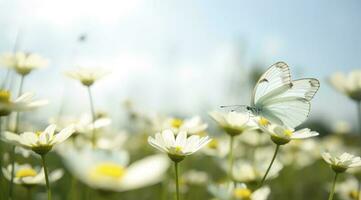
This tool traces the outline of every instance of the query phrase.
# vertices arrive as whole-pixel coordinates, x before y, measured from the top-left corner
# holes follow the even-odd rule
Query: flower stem
[[[13,199],[13,190],[15,171],[14,166],[15,168],[15,145],[13,145],[11,149],[10,155],[11,159],[11,176],[10,181],[9,194],[8,199]],[[16,113],[15,124],[15,129],[14,131],[17,135],[19,132],[20,114],[19,112],[18,112]],[[26,76],[22,75],[20,80],[20,84],[18,93],[18,97],[20,97],[22,93],[24,82],[25,77]]]
[[[179,193],[179,184],[178,169],[178,162],[174,162],[175,172],[176,186],[176,200],[180,200]]]
[[[337,176],[338,178],[338,173],[335,173],[335,175],[332,187],[328,200],[332,200],[333,198],[336,186]]]
[[[272,159],[270,164],[266,172],[261,181],[259,185],[260,188],[264,183],[271,168],[274,162],[279,150],[280,146],[281,145],[277,145]]]
[[[95,123],[94,125],[95,119],[95,111],[93,101],[91,90],[90,86],[87,87],[89,99],[90,105],[90,109],[92,117],[92,132],[91,141],[94,148],[96,144],[95,127]]]
[[[28,200],[32,200],[32,188],[30,187],[25,188],[27,189],[27,198]]]
[[[361,133],[361,101],[356,102],[357,104],[358,119],[358,123],[359,127],[358,125],[358,131],[360,135]]]
[[[41,155],[43,167],[44,169],[45,178],[47,189],[48,196],[48,200],[51,200],[51,190],[48,176],[48,172],[45,159],[45,155]]]
[[[230,136],[229,150],[228,159],[229,165],[229,169],[228,173],[229,179],[232,183],[233,179],[233,152],[234,140],[234,136]]]
[[[361,182],[360,180],[358,180],[358,184],[357,193],[357,200],[361,199],[360,198]]]

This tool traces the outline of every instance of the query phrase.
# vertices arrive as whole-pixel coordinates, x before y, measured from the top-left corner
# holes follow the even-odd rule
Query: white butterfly
[[[307,119],[310,112],[310,102],[320,87],[320,82],[316,79],[310,78],[300,79],[292,81],[291,78],[289,67],[285,62],[277,62],[270,67],[259,79],[254,89],[250,106],[246,106],[246,109],[250,111],[255,115],[264,117],[274,123],[292,128],[296,127],[302,123]]]

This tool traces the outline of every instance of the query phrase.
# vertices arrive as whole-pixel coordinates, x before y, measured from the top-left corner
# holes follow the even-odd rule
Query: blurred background
[[[105,110],[129,98],[143,109],[168,113],[191,114],[201,113],[225,104],[249,104],[249,95],[253,85],[248,82],[252,73],[257,70],[261,72],[276,61],[284,61],[290,65],[293,78],[314,77],[321,80],[321,88],[313,103],[311,118],[318,118],[327,112],[328,117],[321,120],[331,122],[337,118],[355,123],[357,121],[349,113],[355,110],[354,105],[348,103],[348,99],[336,93],[326,82],[329,75],[336,71],[348,71],[360,67],[361,40],[360,1],[354,0],[345,2],[324,0],[318,1],[309,0],[292,2],[284,0],[262,1],[184,1],[136,0],[128,1],[114,0],[98,1],[76,0],[51,1],[33,0],[0,0],[0,52],[12,52],[18,36],[17,49],[27,51],[35,52],[50,60],[50,66],[30,76],[26,90],[35,91],[39,96],[49,98],[51,103],[46,113],[51,116],[59,110],[62,96],[67,96],[65,110],[71,112],[75,109],[84,110],[84,103],[73,99],[86,97],[86,93],[82,92],[81,85],[74,86],[67,78],[63,76],[63,72],[76,66],[101,66],[112,71],[111,76],[97,84],[94,94],[106,98],[97,98],[96,105]],[[40,92],[37,88],[45,82],[46,86]],[[2,78],[6,71],[1,70]]]
[[[207,114],[211,110],[218,109],[220,105],[249,104],[251,94],[256,80],[269,66],[278,61],[284,61],[290,65],[293,79],[312,77],[320,80],[321,88],[312,101],[312,109],[310,118],[305,125],[319,131],[321,135],[329,135],[341,121],[345,121],[347,132],[355,132],[357,127],[356,106],[353,102],[333,89],[328,82],[330,75],[336,72],[347,72],[361,67],[361,2],[357,0],[340,1],[334,0],[313,0],[291,1],[282,0],[262,1],[225,0],[221,1],[200,0],[196,1],[127,0],[68,0],[56,1],[34,0],[0,0],[0,53],[18,51],[27,51],[39,54],[50,61],[49,66],[27,76],[24,91],[36,92],[38,98],[48,99],[50,104],[33,115],[24,115],[35,124],[47,124],[49,118],[59,115],[75,115],[88,112],[89,108],[87,94],[83,86],[64,76],[64,72],[80,66],[89,67],[101,67],[110,71],[110,75],[96,83],[92,90],[97,111],[107,113],[112,119],[112,126],[118,129],[128,129],[131,135],[140,129],[134,130],[133,123],[125,124],[131,118],[133,109],[142,113],[152,113],[180,117],[199,115],[207,122],[211,121]],[[314,200],[325,199],[331,174],[324,162],[319,160],[295,172],[294,166],[286,166],[278,178],[272,182],[272,194],[270,199]],[[194,156],[183,168],[202,170],[217,176],[222,167],[214,167],[218,162],[209,157]],[[119,195],[125,199],[157,199],[164,186],[160,184],[149,188],[142,189],[142,194],[132,191]],[[155,153],[146,142],[147,135],[139,139],[144,140],[144,151],[135,150],[128,147],[133,160]],[[60,200],[64,197],[70,183],[69,172],[54,190]],[[188,199],[211,199],[206,187],[193,188],[195,196],[190,191]],[[19,79],[13,73],[11,81],[12,90],[17,88]],[[52,167],[62,165],[57,157],[50,161]],[[216,135],[214,127],[215,123],[210,122],[210,135]],[[1,80],[5,79],[6,73],[5,67],[0,73]],[[354,142],[352,137],[344,143]],[[359,144],[354,145],[359,151]]]

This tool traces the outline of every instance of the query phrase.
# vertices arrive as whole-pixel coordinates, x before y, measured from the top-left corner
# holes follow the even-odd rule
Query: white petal
[[[55,135],[54,142],[55,143],[61,143],[67,139],[69,137],[75,132],[74,126],[70,126],[66,128],[62,130],[62,131]]]
[[[176,138],[175,145],[176,146],[184,147],[186,145],[187,137],[187,133],[184,131],[182,131],[178,133]]]
[[[173,131],[169,130],[164,130],[162,133],[163,139],[167,147],[174,146],[175,142],[175,137]]]
[[[150,156],[131,164],[127,170],[125,175],[122,180],[119,190],[121,191],[135,189],[151,185],[161,181],[163,177],[169,166],[169,160],[166,156],[162,155],[153,155],[155,156]]]

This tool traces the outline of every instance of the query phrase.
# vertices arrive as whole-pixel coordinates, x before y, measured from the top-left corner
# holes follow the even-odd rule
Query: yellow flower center
[[[284,133],[283,131],[284,135],[285,135],[289,137],[291,137],[293,133],[293,131],[288,129],[286,129],[285,131],[284,129]]]
[[[261,117],[259,120],[259,124],[263,126],[266,126],[270,124],[269,120],[265,119],[267,118]]]
[[[183,149],[184,148],[180,146],[176,146],[175,148],[174,146],[174,151],[177,153],[181,153]]]
[[[241,199],[243,200],[245,199],[250,200],[252,194],[251,190],[250,190],[246,188],[238,188],[239,189],[235,189],[233,192],[233,196],[237,199]]]
[[[0,102],[6,103],[10,102],[10,92],[5,90],[0,90]]]
[[[125,168],[122,166],[116,163],[109,162],[107,163],[102,163],[97,165],[92,173],[92,176],[95,177],[106,177],[111,178],[118,179],[123,177],[125,173]]]
[[[37,175],[36,171],[34,169],[30,168],[22,168],[24,169],[19,169],[16,173],[16,177],[19,178],[29,177],[33,177]]]
[[[171,120],[171,126],[175,128],[179,128],[183,123],[183,121],[181,119],[175,118]]]
[[[349,192],[349,197],[353,200],[359,200],[357,199],[358,195],[358,191],[357,190],[353,190]]]
[[[35,134],[39,137],[42,133],[42,131],[36,131]]]
[[[217,149],[219,146],[219,142],[215,139],[211,140],[208,144],[208,147],[212,149]]]

